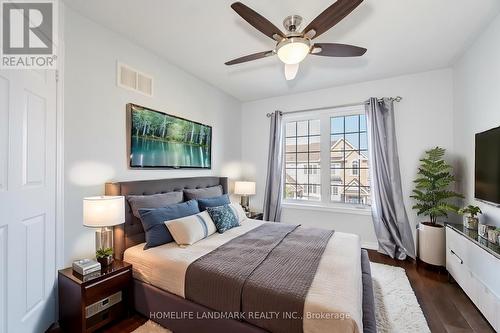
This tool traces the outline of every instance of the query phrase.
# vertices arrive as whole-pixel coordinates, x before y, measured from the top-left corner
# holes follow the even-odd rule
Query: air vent
[[[117,71],[117,84],[118,86],[128,90],[132,90],[143,94],[149,96],[153,96],[153,78],[150,76],[134,69],[131,67],[122,63],[118,62]]]
[[[148,76],[146,76],[140,73],[138,73],[137,78],[137,89],[141,92],[147,95],[152,96],[152,78]]]

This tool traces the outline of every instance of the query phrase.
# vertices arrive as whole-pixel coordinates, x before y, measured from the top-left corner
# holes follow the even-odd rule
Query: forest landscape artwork
[[[130,140],[130,167],[135,168],[198,168],[211,169],[211,150],[212,130],[210,126],[191,121],[133,104],[127,104],[129,115],[128,128]]]

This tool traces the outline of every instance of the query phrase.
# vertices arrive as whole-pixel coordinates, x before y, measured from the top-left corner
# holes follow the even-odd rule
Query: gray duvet
[[[333,231],[274,223],[266,223],[228,242],[190,264],[186,272],[185,285],[185,298],[215,310],[220,311],[272,332],[302,332],[302,320],[305,298],[315,275],[319,262]]]

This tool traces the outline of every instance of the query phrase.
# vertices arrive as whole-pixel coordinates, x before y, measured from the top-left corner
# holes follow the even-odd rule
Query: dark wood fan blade
[[[349,14],[362,3],[363,0],[338,0],[325,10],[312,21],[304,30],[304,34],[309,34],[311,30],[315,30],[315,34],[311,38],[315,38],[327,31],[338,23]]]
[[[277,35],[280,37],[284,38],[284,34],[274,25],[268,20],[261,15],[254,11],[254,10],[239,2],[235,2],[230,7],[251,25],[258,30],[263,33],[270,38],[275,39],[274,36]]]
[[[365,54],[367,50],[366,48],[359,47],[351,45],[342,44],[334,43],[315,43],[312,48],[311,54],[314,55],[333,57],[356,57],[361,56]]]
[[[259,59],[274,55],[274,51],[267,51],[263,52],[260,52],[234,59],[225,63],[225,65],[232,65],[250,61]]]

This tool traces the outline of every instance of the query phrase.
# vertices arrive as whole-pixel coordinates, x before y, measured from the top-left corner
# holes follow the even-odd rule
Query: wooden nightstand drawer
[[[123,317],[125,305],[122,300],[122,302],[118,303],[107,309],[87,319],[86,320],[86,327],[93,329],[91,330],[95,330],[105,325],[113,320],[118,318]]]
[[[116,292],[128,287],[132,278],[132,272],[130,269],[106,278],[97,282],[90,284],[84,287],[85,303],[88,305],[96,302]]]

